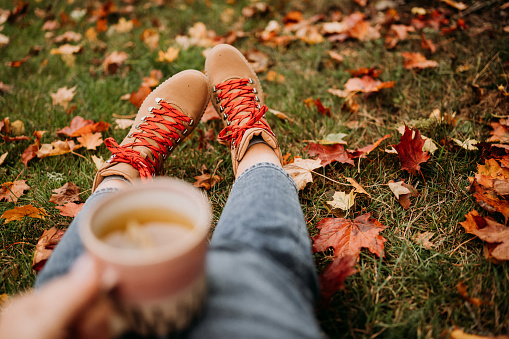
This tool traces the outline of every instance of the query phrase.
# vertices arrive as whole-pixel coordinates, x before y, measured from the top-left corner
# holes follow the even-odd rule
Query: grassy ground
[[[507,114],[507,103],[491,100],[479,100],[470,84],[478,84],[490,93],[500,84],[507,84],[507,63],[509,59],[509,33],[503,33],[504,19],[499,8],[504,1],[492,1],[464,16],[469,29],[444,36],[437,30],[425,29],[425,35],[440,47],[430,58],[439,62],[439,67],[418,72],[405,70],[399,51],[421,51],[419,36],[401,41],[395,50],[386,50],[382,39],[363,42],[349,40],[343,43],[324,42],[313,46],[297,40],[287,47],[274,48],[261,44],[253,32],[264,28],[270,19],[280,21],[289,10],[302,10],[306,18],[316,14],[330,14],[333,8],[347,14],[359,9],[371,17],[377,12],[346,1],[289,2],[271,2],[273,10],[268,14],[246,19],[242,26],[248,35],[234,43],[241,51],[258,49],[270,56],[270,69],[284,75],[285,81],[280,84],[266,80],[266,73],[260,74],[269,107],[287,113],[295,120],[292,124],[269,115],[269,121],[282,145],[283,153],[306,157],[304,140],[321,138],[330,133],[346,133],[350,149],[365,146],[387,133],[393,136],[381,146],[399,143],[396,126],[427,118],[434,108],[460,116],[458,125],[419,123],[421,133],[439,143],[444,138],[485,140],[488,134],[487,124],[494,114]],[[335,163],[318,171],[337,182],[342,176],[353,177],[371,193],[373,199],[358,197],[349,217],[369,212],[388,228],[381,233],[388,239],[382,259],[363,251],[357,266],[359,273],[348,278],[345,289],[334,296],[329,307],[317,311],[324,332],[332,338],[342,337],[365,338],[438,337],[454,326],[475,334],[496,335],[509,333],[509,270],[506,263],[495,265],[483,259],[483,242],[466,234],[458,223],[474,208],[482,212],[465,188],[481,160],[479,152],[441,146],[422,167],[424,179],[400,170],[401,166],[395,155],[384,153],[382,146],[356,167]],[[103,47],[82,40],[83,51],[77,55],[75,67],[67,67],[58,55],[50,55],[51,45],[41,29],[45,20],[34,15],[34,9],[53,4],[47,15],[56,18],[77,8],[93,8],[94,4],[77,1],[31,2],[27,15],[16,22],[6,23],[0,33],[10,37],[10,43],[0,49],[0,81],[15,87],[12,93],[0,93],[0,117],[24,121],[27,136],[38,130],[47,130],[41,142],[48,143],[57,139],[56,130],[65,126],[77,115],[96,121],[114,122],[113,113],[124,115],[136,113],[134,106],[120,97],[137,89],[152,69],[160,69],[166,77],[188,68],[203,70],[202,48],[194,47],[182,51],[174,63],[156,62],[158,49],[151,51],[139,39],[141,32],[158,21],[161,50],[173,44],[176,35],[187,34],[189,27],[200,21],[219,35],[225,35],[233,25],[220,19],[225,11],[232,11],[232,22],[237,22],[247,1],[222,2],[173,1],[160,8],[144,0],[135,3],[133,14],[109,16],[110,23],[116,23],[119,17],[136,18],[140,24],[129,33],[109,35],[101,32],[98,38],[106,43]],[[69,154],[31,161],[26,169],[19,158],[31,141],[0,143],[0,154],[10,152],[0,169],[0,181],[26,180],[31,187],[16,203],[1,202],[0,213],[27,204],[45,208],[50,216],[44,220],[26,218],[0,226],[0,293],[14,294],[30,288],[35,277],[31,267],[35,245],[43,230],[53,227],[66,228],[72,219],[60,215],[49,200],[53,190],[70,181],[81,187],[83,201],[88,195],[95,171],[90,155],[109,157],[104,144],[96,151],[77,150],[85,158]],[[169,157],[164,173],[192,182],[203,164],[217,171],[224,180],[209,191],[216,221],[225,202],[233,180],[228,150],[214,141],[212,149],[198,151],[198,132]],[[343,99],[327,94],[327,88],[342,88],[350,76],[346,69],[375,66],[384,69],[380,79],[396,81],[395,87],[361,100],[359,113],[351,114],[342,110]],[[317,234],[316,223],[330,214],[324,201],[331,190],[349,189],[316,175],[314,181],[299,193],[311,235]],[[402,208],[386,185],[390,179],[404,178],[421,192],[407,211]],[[53,106],[50,94],[61,87],[77,85],[76,94],[71,103],[78,106],[70,115],[61,107]],[[100,65],[105,55],[115,50],[124,50],[130,55],[118,75],[104,74]],[[430,8],[446,6],[437,1],[421,1],[404,4],[396,8],[403,18],[409,18],[411,7],[418,6]],[[486,300],[486,304],[476,307],[464,301],[455,289],[459,281],[465,282],[471,296]],[[87,28],[96,26],[85,18],[55,30],[55,36],[70,30],[84,34]],[[303,102],[308,97],[320,98],[324,105],[331,108],[332,117],[324,117]],[[411,239],[424,230],[434,232],[434,249],[426,249]],[[18,68],[6,67],[4,62],[22,59],[36,45],[43,49]],[[342,64],[333,63],[327,54],[329,50],[351,52]],[[320,272],[331,260],[331,253],[315,255]],[[489,21],[495,30],[476,36],[471,31]],[[197,126],[204,132],[212,128],[217,135],[221,127],[217,120]],[[121,141],[126,131],[111,129],[103,134]],[[345,126],[350,121],[359,121],[364,127],[352,130]],[[12,10],[12,2],[1,0],[0,8]],[[470,65],[467,71],[456,73],[458,65]]]

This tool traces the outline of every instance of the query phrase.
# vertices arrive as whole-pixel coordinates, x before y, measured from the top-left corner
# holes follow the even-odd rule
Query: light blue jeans
[[[207,257],[208,297],[203,314],[183,336],[187,338],[319,338],[323,337],[314,314],[314,306],[318,293],[317,279],[311,251],[311,246],[303,214],[298,198],[298,191],[292,178],[281,168],[269,163],[261,163],[248,168],[235,182],[211,240]],[[92,206],[117,190],[103,188],[91,195],[82,210],[74,220],[36,280],[36,286],[41,286],[50,280],[67,272],[83,249],[77,230],[82,216],[88,212]]]

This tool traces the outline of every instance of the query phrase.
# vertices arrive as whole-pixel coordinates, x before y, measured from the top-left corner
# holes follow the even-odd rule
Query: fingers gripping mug
[[[191,185],[176,179],[157,178],[146,184],[137,183],[130,188],[115,194],[96,207],[87,216],[80,231],[85,247],[105,274],[112,275],[116,285],[111,295],[121,317],[128,329],[143,335],[158,334],[168,334],[180,331],[186,328],[202,307],[206,292],[205,269],[205,261],[207,241],[211,220],[210,204],[204,195]]]

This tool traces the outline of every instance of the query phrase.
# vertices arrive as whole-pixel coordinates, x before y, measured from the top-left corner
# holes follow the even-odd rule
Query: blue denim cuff
[[[254,165],[246,169],[236,180],[233,185],[234,185],[245,177],[250,172],[258,170],[262,168],[269,168],[277,171],[284,175],[289,181],[294,188],[297,193],[298,193],[298,189],[296,184],[292,177],[279,165],[273,164],[275,163],[266,162],[262,162]]]

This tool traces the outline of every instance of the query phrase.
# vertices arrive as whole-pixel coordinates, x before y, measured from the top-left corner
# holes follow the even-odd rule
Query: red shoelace
[[[228,125],[218,134],[218,139],[223,143],[229,143],[230,147],[234,148],[239,145],[246,130],[253,128],[261,128],[274,135],[268,124],[262,119],[268,108],[266,105],[261,106],[258,102],[257,92],[255,88],[248,85],[254,82],[249,78],[243,78],[226,81],[215,86],[213,90],[218,92],[217,97],[217,103],[221,102],[220,108],[220,112],[226,120]],[[245,123],[240,124],[245,118],[249,118]]]
[[[108,162],[113,163],[126,163],[131,165],[138,170],[143,181],[147,180],[154,176],[160,168],[160,157],[166,159],[167,153],[173,150],[174,146],[181,140],[177,130],[181,131],[184,136],[188,132],[184,124],[192,125],[192,119],[183,114],[160,98],[155,99],[162,108],[149,107],[148,110],[153,116],[146,116],[142,118],[142,122],[135,127],[141,131],[129,133],[128,137],[136,138],[134,142],[119,146],[113,138],[107,138],[104,142],[107,148],[111,151],[112,155]],[[152,151],[153,159],[148,156],[144,159],[140,152],[133,149],[136,145],[146,147]],[[152,145],[148,140],[155,141],[156,145]],[[165,119],[164,117],[172,118],[174,120]],[[164,126],[164,129],[158,126],[158,124]]]

